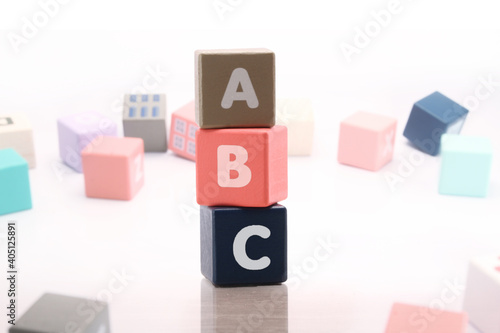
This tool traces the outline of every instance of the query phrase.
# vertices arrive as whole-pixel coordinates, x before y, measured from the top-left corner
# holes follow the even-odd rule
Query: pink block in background
[[[169,149],[179,155],[188,159],[195,161],[195,134],[199,127],[195,121],[195,105],[193,100],[191,102],[183,106],[172,114],[169,143]]]
[[[85,185],[86,197],[125,200],[131,200],[137,193],[144,184],[144,144],[142,139],[125,137],[124,138],[101,136],[94,139],[82,152],[82,160]]]
[[[392,160],[393,155],[397,120],[393,118],[381,115],[360,111],[350,116],[341,122],[338,149],[338,159],[339,163],[357,167],[373,171],[377,171]]]
[[[394,303],[385,333],[465,333],[468,321],[468,317],[466,313],[450,312],[435,308],[428,308],[398,303]]]

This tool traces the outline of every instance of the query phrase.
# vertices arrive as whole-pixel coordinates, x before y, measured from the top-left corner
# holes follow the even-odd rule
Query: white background
[[[288,286],[288,332],[383,332],[392,303],[398,301],[427,306],[438,304],[449,283],[465,284],[468,259],[477,255],[499,254],[500,142],[499,120],[500,84],[491,87],[491,94],[472,109],[461,134],[490,136],[494,144],[495,154],[489,197],[482,199],[438,195],[439,157],[426,157],[413,168],[405,163],[415,154],[401,135],[413,102],[437,90],[460,103],[472,100],[483,78],[499,82],[500,28],[495,1],[459,1],[403,0],[391,21],[348,61],[341,51],[340,44],[353,42],[357,30],[373,23],[372,13],[387,8],[390,1],[233,1],[234,7],[221,20],[210,1],[86,1],[72,0],[58,9],[48,22],[16,50],[9,40],[13,33],[21,35],[23,26],[42,10],[38,1],[3,2],[0,9],[0,114],[27,113],[33,122],[38,167],[30,172],[34,209],[0,217],[0,232],[5,232],[7,220],[17,220],[19,232],[19,281],[18,314],[23,312],[43,293],[48,291],[91,298],[101,295],[113,278],[113,272],[124,270],[135,278],[110,300],[112,332],[200,332],[200,284],[198,207],[194,204],[195,163],[169,154],[147,154],[145,186],[132,202],[87,199],[84,195],[83,177],[62,165],[58,156],[56,118],[65,115],[94,109],[120,122],[121,95],[137,89],[154,69],[162,73],[153,92],[167,92],[169,113],[194,98],[194,50],[206,48],[267,47],[276,52],[276,77],[277,97],[307,97],[313,100],[316,122],[313,156],[289,159],[289,198],[283,202],[289,213],[289,273],[301,282]],[[359,109],[398,117],[398,130],[394,161],[376,173],[339,165],[336,160],[339,121]],[[304,276],[294,272],[294,267],[311,262],[320,239],[333,239],[340,244],[333,254]],[[403,173],[403,181],[391,189],[384,177],[389,173]],[[443,305],[450,310],[461,310],[463,293]],[[1,239],[0,268],[6,265],[5,237]],[[0,303],[5,303],[7,286],[2,278]],[[6,316],[1,315],[0,329],[7,329]]]

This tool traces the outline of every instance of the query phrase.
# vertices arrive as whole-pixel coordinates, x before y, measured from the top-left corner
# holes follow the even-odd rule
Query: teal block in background
[[[441,144],[441,152],[442,156],[440,182],[439,185],[439,193],[444,194],[481,197],[485,197],[488,191],[492,161],[492,145],[489,138],[483,137],[464,136],[443,134]]]
[[[20,156],[14,149],[4,149],[0,151],[0,215],[30,209],[32,208],[31,194],[30,187],[28,169],[28,165],[25,159]]]

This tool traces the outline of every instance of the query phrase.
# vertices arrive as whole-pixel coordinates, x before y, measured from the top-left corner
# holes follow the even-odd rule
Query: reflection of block
[[[439,309],[429,308],[409,305],[405,304],[395,303],[392,309],[385,333],[419,333],[423,332],[428,333],[465,333],[467,326],[467,314],[447,311]]]
[[[314,116],[311,101],[308,99],[278,99],[276,109],[276,121],[278,125],[286,126],[288,130],[288,155],[311,155],[313,142],[314,124]]]
[[[135,138],[98,137],[82,151],[83,170],[85,181],[85,189],[87,197],[126,200],[131,200],[137,193],[144,184],[144,147],[142,139]]]
[[[144,142],[145,152],[163,152],[167,151],[166,108],[166,98],[165,94],[133,94],[131,95],[125,95],[123,115],[123,122],[124,136],[142,138]]]
[[[0,116],[0,149],[12,148],[27,161],[30,168],[34,168],[36,166],[35,153],[33,139],[32,127],[27,117],[23,115],[17,115]]]
[[[264,332],[262,333],[288,332],[288,290],[286,284],[254,287],[224,288],[215,287],[204,278],[201,282],[201,326],[204,333],[229,332]]]
[[[98,113],[92,112],[87,112],[78,114],[66,116],[58,119],[59,150],[61,159],[69,166],[78,172],[82,172],[81,151],[96,137],[101,135],[110,136],[117,136],[117,126],[112,120]]]
[[[266,207],[279,201],[286,199],[288,190],[287,183],[287,131],[285,126],[275,126],[270,128],[236,129],[221,129],[201,130],[197,131],[196,145],[197,201],[200,205],[215,206],[213,205],[256,207]]]
[[[10,148],[8,149],[0,149],[0,215],[30,209],[32,208],[31,194],[27,162],[14,150]]]
[[[476,258],[470,262],[468,273],[466,289],[464,300],[464,309],[468,314],[472,324],[483,333],[500,333],[500,256],[484,257]]]
[[[201,271],[204,276],[216,285],[250,285],[280,283],[287,280],[287,230],[286,207],[277,204],[269,207],[259,208],[225,207],[210,207],[200,206],[201,236]]]
[[[434,93],[420,100],[414,104],[403,134],[407,138],[419,149],[424,152],[431,155],[437,155],[440,150],[441,135],[445,133],[452,134],[459,134],[467,116],[468,110],[453,101],[447,97],[438,92]]]
[[[476,137],[444,134],[442,137],[441,150],[442,159],[441,164],[441,171],[439,187],[439,193],[444,194],[472,196],[476,196],[483,197],[487,195],[489,185],[493,150],[491,142],[487,137]]]
[[[169,142],[169,149],[179,155],[191,160],[195,161],[195,133],[199,128],[195,121],[195,109],[194,100],[179,109],[172,114]]]
[[[338,150],[338,159],[339,163],[345,164],[373,171],[376,171],[392,160],[394,148],[395,135],[397,122],[396,119],[376,114],[364,112],[358,112],[341,121]]]
[[[272,127],[275,123],[275,57],[272,51],[265,49],[238,49],[234,50],[203,50],[195,52],[195,85],[196,121],[200,128],[256,127]]]
[[[53,333],[57,332],[110,333],[109,314],[107,303],[96,301],[73,297],[54,294],[45,294],[34,303],[22,317],[17,320],[15,326],[10,326],[9,333]]]

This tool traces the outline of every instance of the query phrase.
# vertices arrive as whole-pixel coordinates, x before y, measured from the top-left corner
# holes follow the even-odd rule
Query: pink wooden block
[[[195,161],[195,134],[199,127],[195,121],[195,105],[193,100],[191,102],[183,106],[172,114],[169,144],[169,149],[181,156],[191,160]]]
[[[144,144],[142,139],[125,137],[121,138],[115,137],[99,136],[92,141],[82,152],[82,160],[85,185],[86,197],[125,200],[131,200],[137,193],[144,184]]]
[[[394,303],[385,333],[465,333],[468,321],[468,317],[466,313],[451,312],[438,309],[422,307],[398,303]]]
[[[338,159],[339,163],[357,167],[373,171],[376,171],[392,160],[393,155],[397,120],[390,117],[360,111],[350,116],[341,122],[338,149]]]

